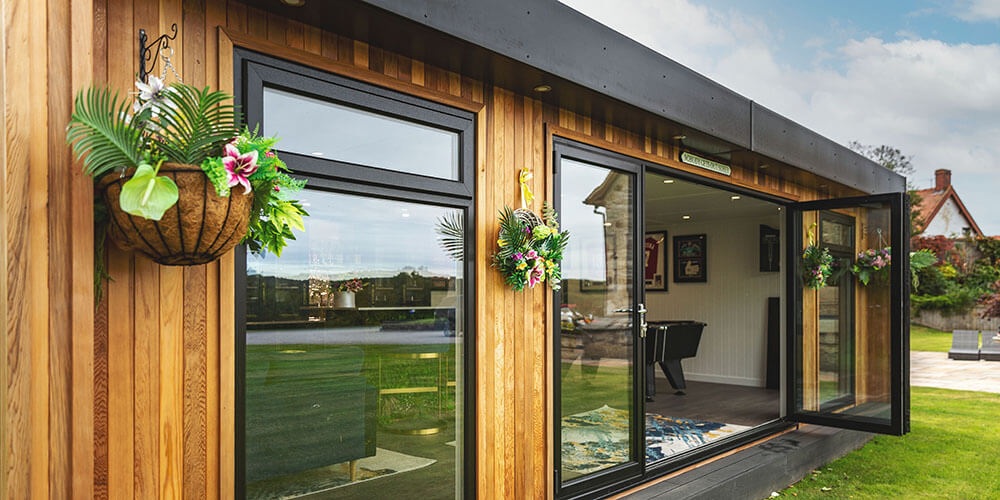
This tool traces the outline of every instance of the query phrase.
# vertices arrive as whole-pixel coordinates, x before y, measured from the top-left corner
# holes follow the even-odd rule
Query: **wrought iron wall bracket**
[[[172,40],[176,39],[178,30],[176,22],[171,25],[171,34],[162,34],[147,45],[147,35],[144,29],[139,29],[139,51],[138,56],[139,68],[138,79],[147,84],[147,79],[160,56],[161,50],[170,48],[168,43]]]

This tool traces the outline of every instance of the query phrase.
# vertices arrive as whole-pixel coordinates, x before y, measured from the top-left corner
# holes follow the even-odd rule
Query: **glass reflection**
[[[435,229],[443,218],[462,216],[456,209],[307,190],[302,197],[311,216],[306,219],[307,230],[290,243],[280,258],[247,256],[246,398],[246,477],[248,498],[288,498],[322,491],[339,498],[379,498],[388,492],[419,491],[424,498],[454,498],[461,493],[462,436],[463,262],[451,258],[440,248]]]
[[[632,460],[631,446],[633,333],[630,313],[619,312],[633,307],[633,181],[631,176],[604,168],[563,158],[561,195],[563,227],[573,234],[564,257],[561,314],[561,479],[566,481]]]
[[[415,174],[454,180],[459,179],[459,134],[413,122],[395,118],[289,92],[264,87],[263,96],[264,115],[268,118],[264,121],[264,135],[277,135],[281,138],[280,149],[287,151],[350,163]]]
[[[892,240],[890,206],[883,204],[870,204],[865,206],[828,212],[803,211],[803,235],[811,223],[822,220],[824,228],[822,242],[835,258],[835,272],[825,287],[818,290],[802,289],[802,326],[796,338],[801,352],[800,378],[797,382],[797,399],[799,408],[806,411],[833,415],[850,416],[855,420],[888,425],[891,419],[891,282],[890,278],[891,264],[872,274],[867,285],[852,275],[850,267],[859,263],[858,255],[869,250],[881,251],[888,248]],[[830,218],[838,218],[841,222],[831,223]]]

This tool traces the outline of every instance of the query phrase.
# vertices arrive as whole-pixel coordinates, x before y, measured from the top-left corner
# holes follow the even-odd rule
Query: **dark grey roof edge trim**
[[[905,190],[905,178],[802,126],[763,107],[694,71],[559,2],[552,0],[362,0],[369,4],[597,92],[736,145],[855,188],[867,193],[895,192]]]

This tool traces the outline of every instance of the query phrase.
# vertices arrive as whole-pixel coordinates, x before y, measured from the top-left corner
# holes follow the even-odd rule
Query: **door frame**
[[[650,464],[646,464],[644,450],[640,453],[641,475],[631,476],[612,472],[616,467],[597,472],[593,479],[600,477],[601,481],[587,481],[588,489],[578,488],[560,490],[558,455],[561,448],[560,417],[557,413],[561,394],[560,389],[559,329],[560,296],[553,293],[552,383],[552,426],[553,490],[555,498],[599,498],[622,491],[704,461],[729,451],[774,437],[793,428],[796,424],[781,417],[730,437],[723,438]],[[552,149],[553,202],[557,212],[561,207],[560,191],[559,157],[556,153],[557,148],[569,148],[594,154],[597,159],[608,158],[638,166],[638,176],[642,178],[642,191],[635,197],[637,221],[645,222],[645,175],[649,173],[667,176],[732,193],[768,201],[785,210],[792,200],[697,174],[616,151],[614,144],[589,139],[571,131],[549,125],[549,145]],[[638,413],[634,417],[640,420],[638,428],[644,437],[645,379],[643,343],[639,342],[635,354],[642,356],[636,364],[638,373],[634,378]],[[645,288],[642,280],[638,280],[640,289],[638,296],[645,304]],[[642,238],[637,237],[638,255],[642,256]],[[782,403],[780,398],[776,403],[780,410]],[[637,435],[632,439],[640,439],[644,446],[644,440]]]
[[[910,281],[907,275],[904,280],[903,270],[909,268],[909,198],[907,193],[899,192],[813,201],[789,204],[786,209],[786,263],[798,262],[802,249],[803,233],[801,220],[803,211],[820,211],[874,204],[888,204],[890,208],[890,243],[892,247],[890,275],[891,290],[890,295],[890,419],[888,424],[878,423],[851,415],[822,415],[817,412],[802,413],[798,410],[796,396],[798,369],[801,359],[796,338],[802,324],[802,284],[797,267],[788,267],[786,287],[786,374],[784,382],[786,386],[786,420],[860,431],[894,435],[909,433],[909,325],[908,316],[910,305],[909,293]]]
[[[553,291],[552,380],[552,407],[553,491],[556,498],[571,498],[588,497],[623,483],[631,484],[640,481],[644,476],[645,464],[644,441],[638,432],[632,432],[629,437],[632,460],[570,481],[563,485],[561,481],[561,365],[561,317],[562,291]],[[633,222],[632,263],[642,262],[643,246],[643,211],[644,169],[641,161],[596,147],[554,135],[552,139],[553,205],[558,214],[562,209],[560,161],[565,157],[611,170],[628,174],[634,179],[632,204]],[[642,362],[644,358],[643,343],[639,333],[640,315],[638,310],[644,302],[644,281],[633,271],[632,294],[632,330],[633,338],[632,361],[633,382],[632,395],[633,404],[630,422],[632,429],[644,429],[645,422],[644,373]]]

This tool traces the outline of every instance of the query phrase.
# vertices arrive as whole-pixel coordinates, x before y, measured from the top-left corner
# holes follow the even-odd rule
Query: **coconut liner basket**
[[[158,174],[172,178],[178,187],[179,195],[177,203],[166,211],[159,221],[131,215],[121,210],[118,199],[123,185],[131,176],[135,169],[130,169],[121,175],[116,172],[102,177],[97,186],[108,209],[110,221],[108,231],[112,240],[123,250],[136,250],[162,265],[199,265],[214,261],[236,246],[246,234],[254,199],[253,192],[244,194],[241,189],[232,190],[228,197],[220,197],[199,165],[163,163]]]

